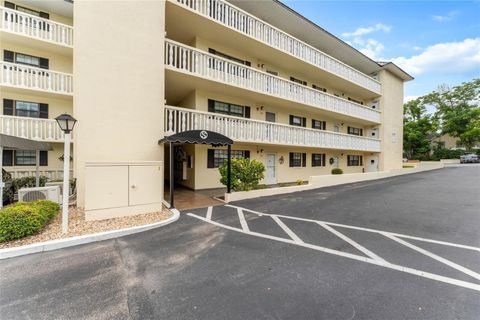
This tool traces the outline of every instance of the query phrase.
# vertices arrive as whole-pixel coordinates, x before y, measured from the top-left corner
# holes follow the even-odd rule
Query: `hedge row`
[[[0,242],[2,242],[17,239],[34,234],[40,230],[53,218],[59,213],[60,207],[58,204],[48,200],[38,200],[31,202],[18,202],[12,205],[6,207],[0,211]]]

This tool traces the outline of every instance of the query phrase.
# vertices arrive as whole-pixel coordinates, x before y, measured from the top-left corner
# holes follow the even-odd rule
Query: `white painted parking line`
[[[375,260],[386,262],[385,260],[372,252],[358,243],[354,241],[350,238],[329,226],[325,223],[323,222],[317,221],[318,224],[324,228],[342,239],[351,245],[371,258]]]
[[[477,273],[469,269],[455,263],[449,260],[439,256],[424,249],[416,246],[412,244],[387,233],[381,233],[386,237],[412,249],[429,257],[445,264],[449,266],[470,276],[480,280],[480,274]]]
[[[212,216],[213,207],[211,206],[209,206],[207,210],[206,220],[207,218],[207,220],[211,220]]]
[[[202,217],[188,212],[187,215],[219,227],[257,237],[259,237],[277,241],[299,246],[327,253],[359,261],[364,262],[394,270],[441,282],[478,291],[480,291],[480,285],[431,273],[382,261],[365,257],[344,252],[310,244],[302,242],[296,242],[292,240],[259,233],[250,231],[244,231],[241,229],[228,226]]]
[[[303,243],[303,241],[286,225],[278,217],[274,215],[271,216],[271,217],[282,229],[282,230],[286,232],[287,234],[294,242],[299,243]]]
[[[302,221],[311,222],[317,223],[319,221],[331,226],[336,226],[351,229],[381,234],[386,233],[397,237],[415,240],[426,242],[455,247],[463,249],[471,250],[480,252],[480,248],[478,247],[471,246],[453,243],[442,241],[425,238],[413,236],[391,232],[382,230],[378,230],[369,228],[359,227],[330,222],[297,217],[275,214],[277,216],[283,218]],[[252,210],[246,208],[242,208],[243,210],[260,215],[273,215]],[[237,206],[227,204],[225,206],[233,208],[237,208]]]
[[[242,227],[242,230],[247,232],[250,231],[250,230],[247,223],[245,219],[245,217],[241,208],[237,208],[237,212],[239,217],[240,223]]]

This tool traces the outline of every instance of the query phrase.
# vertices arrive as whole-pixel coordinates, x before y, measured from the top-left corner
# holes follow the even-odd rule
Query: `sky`
[[[376,61],[392,61],[413,76],[415,80],[406,83],[404,95],[407,101],[426,94],[437,89],[439,85],[446,84],[452,86],[480,77],[480,0],[464,1],[345,1],[303,0],[282,0],[282,2],[323,28],[351,45]]]

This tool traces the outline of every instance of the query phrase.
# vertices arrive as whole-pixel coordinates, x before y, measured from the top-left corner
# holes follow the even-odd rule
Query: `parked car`
[[[472,154],[467,154],[460,156],[460,163],[480,163],[480,158],[478,155],[471,153]]]

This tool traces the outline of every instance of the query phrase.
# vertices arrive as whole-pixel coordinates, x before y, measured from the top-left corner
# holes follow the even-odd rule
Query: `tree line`
[[[437,137],[447,134],[457,140],[468,151],[479,152],[474,149],[475,144],[480,141],[480,79],[474,79],[452,88],[445,85],[440,86],[437,90],[404,104],[404,125],[403,140],[404,156],[408,159],[429,160],[433,159],[459,157],[463,150],[446,150],[441,144],[433,145],[432,140]]]

